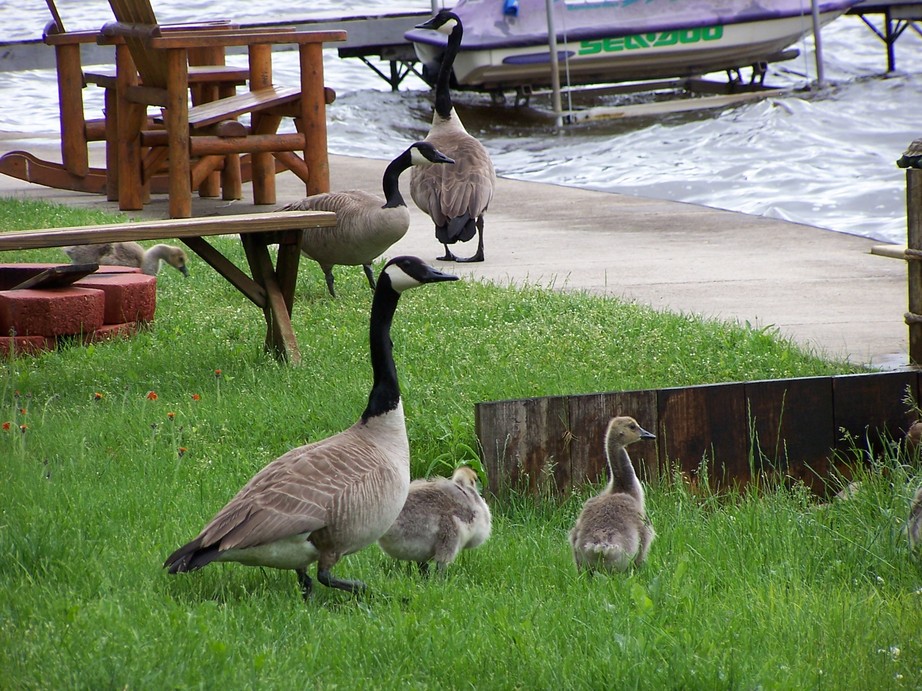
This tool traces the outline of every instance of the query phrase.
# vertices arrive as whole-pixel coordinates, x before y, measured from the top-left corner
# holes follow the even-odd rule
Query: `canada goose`
[[[161,260],[179,270],[184,276],[188,277],[187,256],[182,248],[163,244],[157,244],[147,250],[137,242],[113,242],[100,244],[71,246],[62,248],[74,264],[95,263],[102,265],[114,265],[140,268],[145,275],[158,275]]]
[[[351,190],[313,195],[285,206],[279,211],[304,210],[318,210],[336,212],[337,220],[335,227],[313,230],[304,233],[301,246],[302,253],[319,263],[324,273],[329,293],[335,298],[333,265],[361,265],[373,290],[375,286],[371,263],[391,246],[405,235],[409,226],[410,215],[399,188],[399,175],[411,166],[426,166],[438,163],[453,163],[454,161],[437,150],[428,142],[416,142],[388,165],[383,176],[384,199],[361,190]]]
[[[445,247],[445,255],[438,259],[446,261],[475,262],[484,261],[483,229],[484,223],[483,217],[494,194],[496,175],[490,156],[481,143],[467,132],[453,107],[449,87],[453,62],[460,48],[463,30],[460,18],[449,10],[441,10],[431,19],[415,28],[432,29],[448,34],[447,46],[442,58],[435,87],[435,110],[427,140],[438,149],[455,160],[455,166],[412,170],[411,178],[411,196],[418,207],[430,216],[435,224],[436,237]],[[479,235],[477,252],[469,258],[458,258],[449,250],[448,245],[473,239],[475,233]]]
[[[317,579],[324,585],[355,593],[365,590],[363,582],[335,578],[330,571],[340,559],[376,541],[396,519],[407,497],[409,482],[409,447],[390,333],[393,315],[403,291],[427,283],[454,280],[458,277],[439,272],[415,257],[400,256],[389,261],[380,274],[371,307],[369,337],[373,384],[362,418],[346,430],[328,438],[290,450],[257,473],[204,528],[195,539],[173,552],[163,564],[172,573],[196,570],[214,561],[232,561],[247,565],[296,570],[303,597],[310,597],[313,585],[306,568],[317,561]]]
[[[922,544],[922,487],[919,487],[915,492],[914,496],[911,502],[908,520],[907,519],[906,528],[910,551],[914,552],[919,545]]]
[[[417,562],[421,572],[428,573],[428,562],[434,559],[440,571],[453,562],[460,550],[478,547],[488,539],[491,531],[491,511],[477,489],[477,475],[471,468],[464,466],[457,469],[450,480],[443,477],[411,481],[407,499],[396,521],[378,541],[383,551],[395,559]]]
[[[586,502],[569,536],[574,559],[578,570],[626,571],[632,563],[639,566],[643,563],[655,534],[645,515],[644,492],[624,447],[641,439],[654,439],[654,435],[642,428],[631,416],[614,417],[609,423],[605,435],[605,452],[610,481],[602,492]]]

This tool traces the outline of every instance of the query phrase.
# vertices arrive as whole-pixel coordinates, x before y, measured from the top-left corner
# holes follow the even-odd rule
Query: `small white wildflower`
[[[879,575],[875,577],[877,581],[880,585],[884,585],[885,584],[885,580]]]

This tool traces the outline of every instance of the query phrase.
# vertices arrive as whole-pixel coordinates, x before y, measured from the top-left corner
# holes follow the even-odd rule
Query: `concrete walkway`
[[[772,327],[819,353],[888,369],[907,365],[908,335],[902,316],[907,308],[906,266],[902,261],[871,255],[872,240],[798,224],[688,204],[501,179],[485,223],[485,262],[481,264],[434,263],[443,248],[435,239],[431,221],[410,201],[406,173],[401,183],[413,219],[407,236],[387,254],[415,254],[459,275],[508,284],[534,283],[553,288],[606,294],[667,310]],[[331,189],[359,188],[380,193],[385,161],[331,156]],[[50,189],[0,175],[0,195],[45,200],[117,211],[117,205],[96,196]],[[60,161],[57,140],[0,133],[0,153],[23,148],[45,159]],[[265,210],[246,201],[193,200],[194,215],[226,214]],[[304,186],[289,172],[278,176],[278,205],[303,197]],[[145,217],[166,218],[166,197],[158,197],[142,212]],[[467,257],[474,248],[459,247],[455,253]],[[92,153],[99,166],[101,149]]]

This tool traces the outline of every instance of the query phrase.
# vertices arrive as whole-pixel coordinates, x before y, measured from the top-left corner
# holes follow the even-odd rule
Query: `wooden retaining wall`
[[[774,470],[803,481],[820,495],[827,489],[824,481],[842,458],[835,453],[849,450],[856,438],[859,449],[901,439],[916,417],[906,397],[919,401],[920,374],[914,370],[893,372],[748,382],[486,402],[475,405],[475,423],[491,494],[500,495],[510,488],[546,491],[547,485],[558,493],[605,477],[603,434],[608,421],[613,415],[631,415],[657,439],[632,445],[629,452],[643,480],[653,480],[676,465],[693,479],[706,458],[712,485],[745,484],[751,477],[750,457],[756,472]]]

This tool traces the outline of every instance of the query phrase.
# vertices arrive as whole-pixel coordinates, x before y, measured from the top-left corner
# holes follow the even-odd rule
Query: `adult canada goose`
[[[654,435],[642,428],[631,416],[614,417],[609,423],[605,435],[605,450],[609,481],[605,489],[598,495],[587,501],[569,535],[573,556],[578,570],[625,571],[633,563],[638,566],[643,563],[655,534],[647,519],[645,511],[644,491],[637,477],[625,447],[641,439],[654,439]]]
[[[330,571],[340,558],[373,543],[391,526],[403,507],[409,488],[409,447],[390,334],[393,315],[403,291],[427,283],[458,279],[438,271],[414,257],[400,256],[389,261],[380,274],[372,302],[369,336],[373,381],[366,408],[357,423],[334,436],[290,450],[257,473],[204,528],[195,539],[173,552],[163,564],[172,573],[193,571],[215,561],[233,561],[246,565],[295,570],[304,598],[311,594],[312,581],[306,569],[317,561],[317,579],[325,585],[355,593],[365,590],[362,582],[335,578]]]
[[[438,163],[453,163],[454,161],[437,150],[428,142],[415,142],[387,166],[383,176],[384,199],[361,190],[351,190],[313,195],[285,206],[279,211],[304,210],[318,210],[336,212],[337,222],[334,227],[313,230],[303,233],[301,248],[303,254],[318,262],[324,273],[329,293],[335,297],[333,265],[361,265],[373,290],[375,286],[371,263],[406,234],[410,220],[410,215],[399,188],[399,175],[411,166],[426,166]]]
[[[64,247],[63,250],[75,264],[92,263],[103,265],[113,265],[140,268],[143,273],[149,275],[157,275],[162,261],[179,270],[184,276],[188,276],[187,255],[182,248],[159,243],[148,249],[136,242],[112,242],[99,244]]]
[[[455,166],[412,170],[411,178],[411,195],[416,205],[433,219],[437,239],[445,246],[445,255],[438,259],[448,261],[475,262],[484,261],[483,217],[493,197],[496,180],[496,174],[489,154],[480,142],[466,131],[453,107],[449,87],[453,63],[461,44],[463,30],[460,18],[449,10],[441,10],[431,19],[415,28],[432,29],[448,34],[447,46],[442,58],[435,87],[435,109],[430,130],[426,139],[438,149],[455,160]],[[478,246],[474,255],[468,258],[458,258],[449,249],[448,245],[470,240],[478,234]]]
[[[914,552],[922,543],[922,486],[916,490],[910,505],[909,516],[906,525],[906,529],[910,551]]]
[[[457,469],[450,480],[442,477],[412,481],[405,504],[396,521],[378,541],[383,551],[395,559],[417,562],[422,573],[428,573],[428,561],[434,560],[440,571],[453,561],[461,550],[478,547],[488,539],[491,531],[491,511],[477,489],[477,475],[471,468],[464,466]]]

